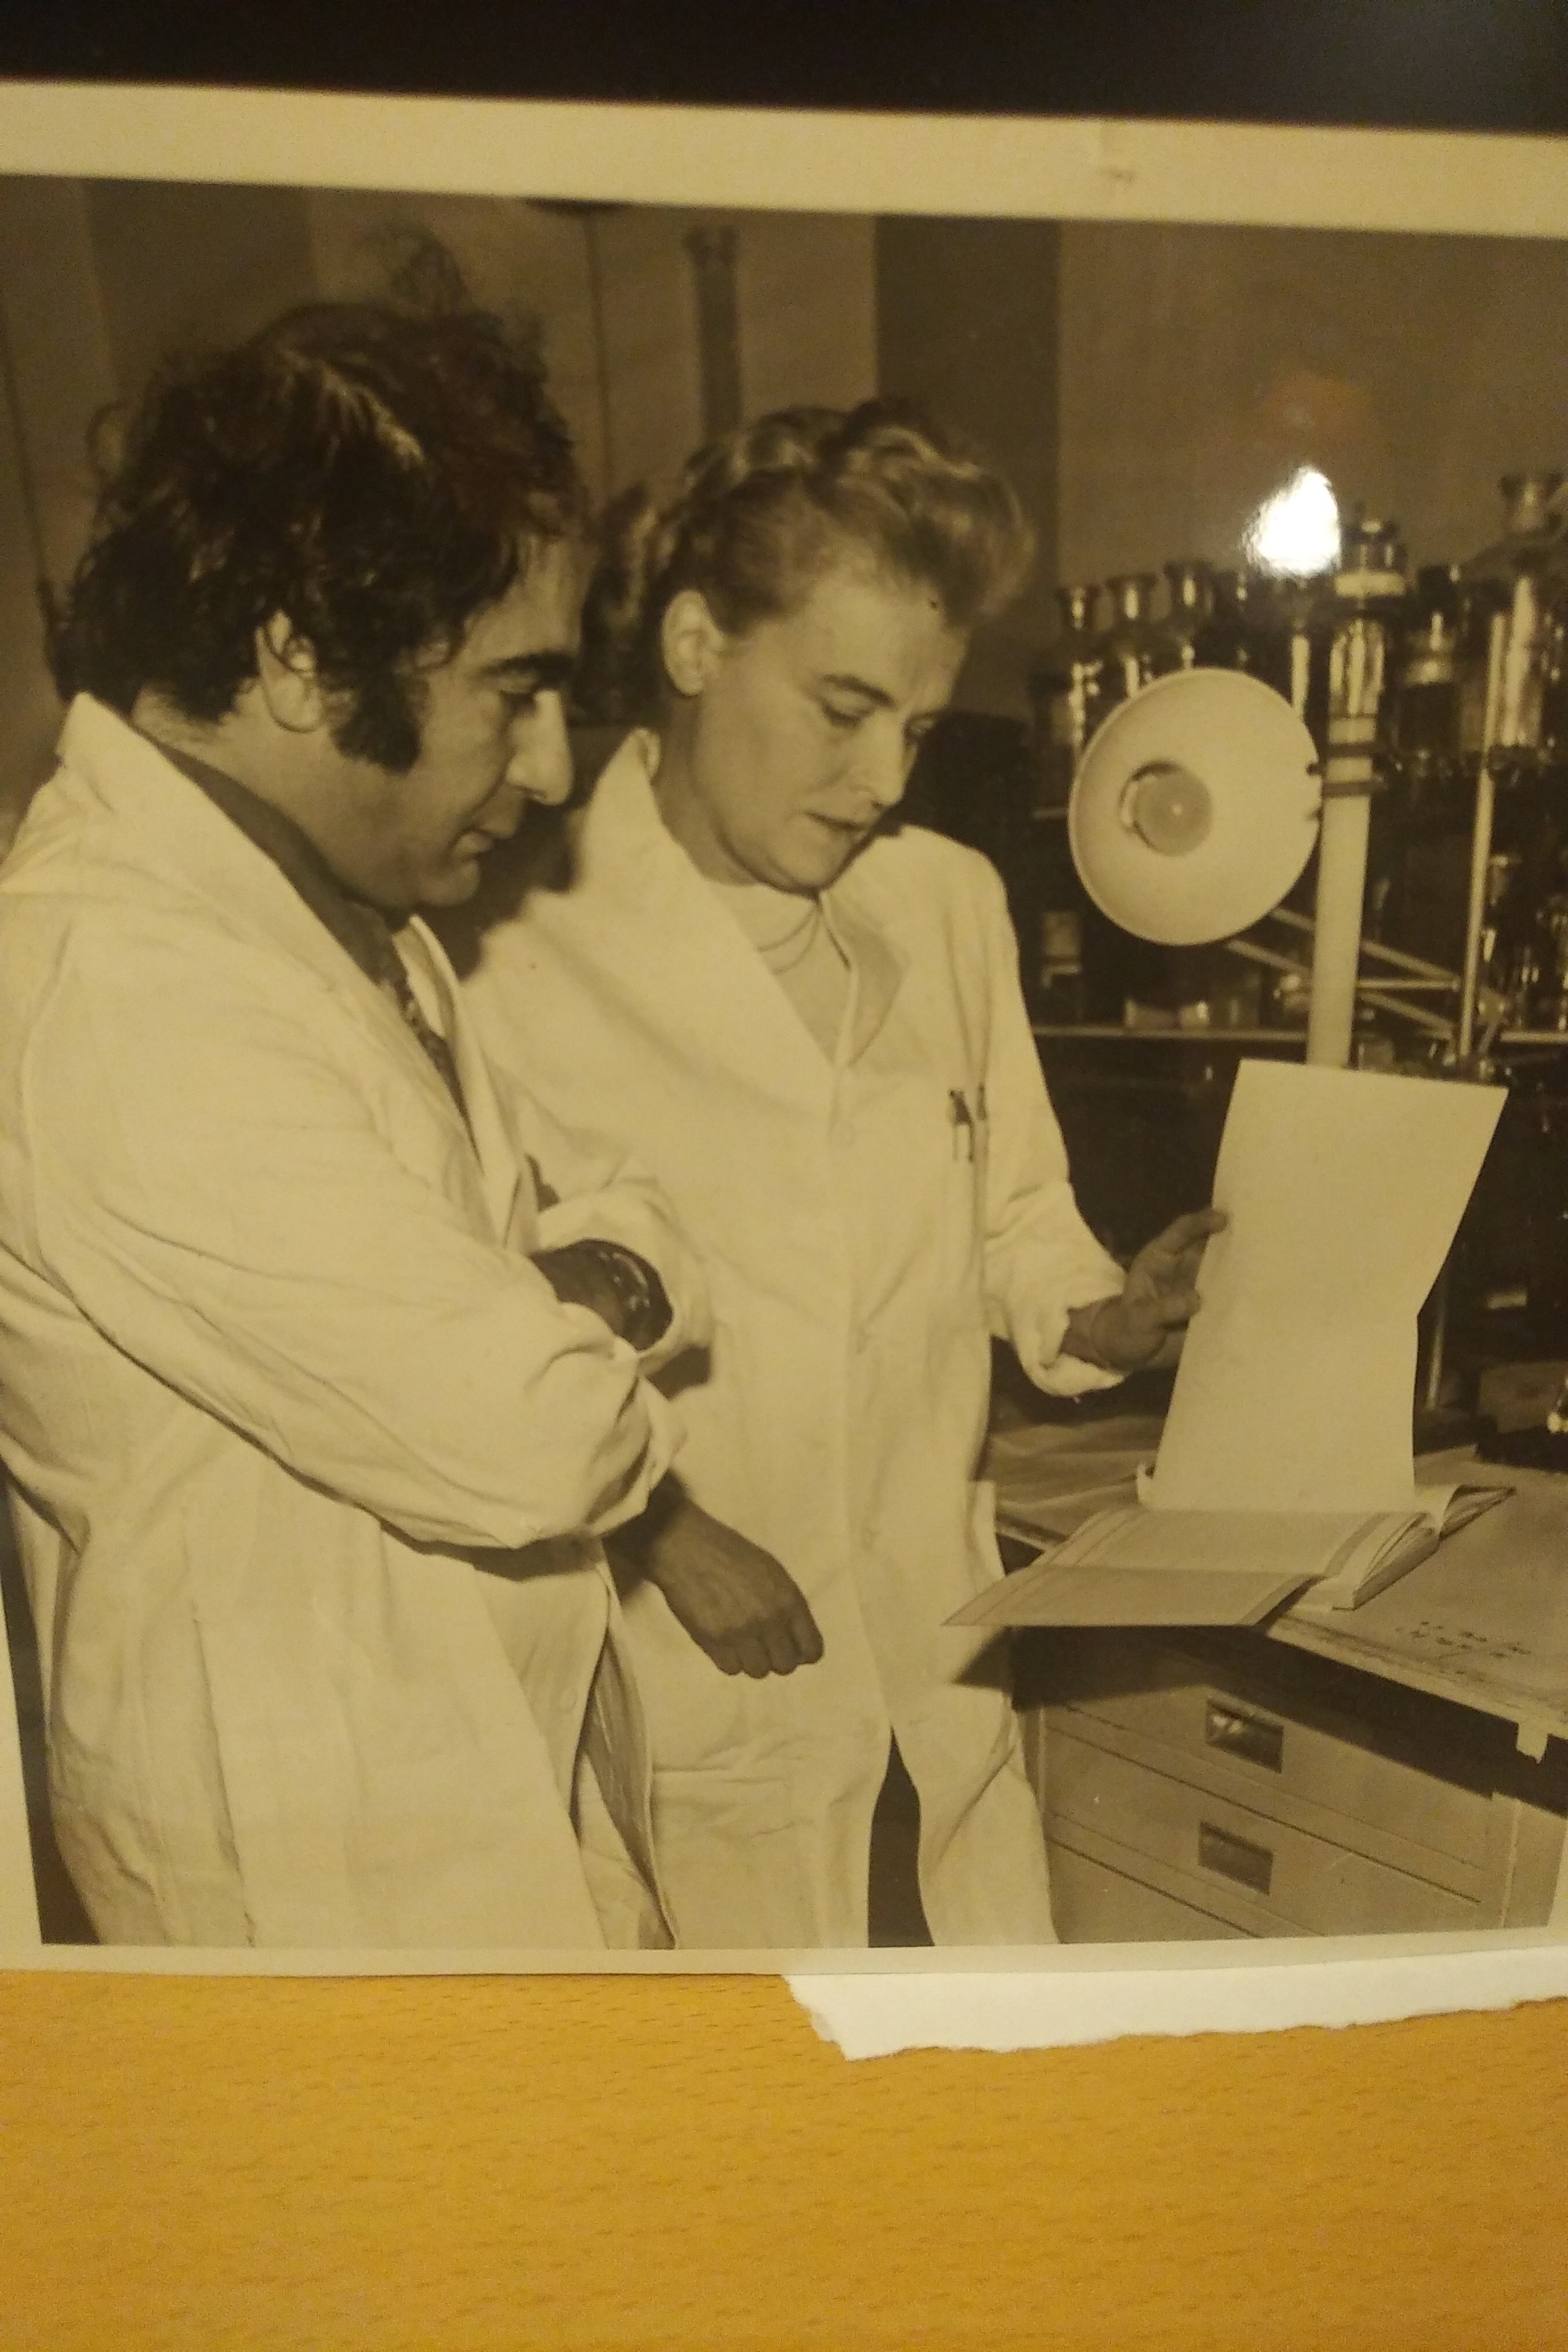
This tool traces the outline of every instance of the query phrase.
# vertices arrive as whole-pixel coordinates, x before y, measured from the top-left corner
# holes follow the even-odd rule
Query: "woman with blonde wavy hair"
[[[1079,1216],[1022,1000],[1001,883],[983,857],[895,818],[918,745],[949,702],[973,627],[1017,590],[1030,561],[1029,536],[1009,487],[903,406],[874,402],[852,412],[780,412],[696,456],[671,502],[625,507],[591,606],[620,651],[638,725],[610,762],[575,823],[568,886],[538,892],[486,938],[469,994],[489,1050],[570,1125],[629,1147],[664,1185],[714,1285],[712,1350],[684,1371],[685,1450],[645,1519],[620,1539],[619,1577],[653,1744],[656,1856],[680,1943],[689,1948],[865,1945],[871,1820],[895,1740],[921,1801],[920,1887],[939,1944],[1037,1943],[1053,1938],[1046,1856],[999,1651],[943,1622],[1001,1570],[976,1471],[986,1425],[991,1335],[1005,1337],[1039,1388],[1072,1396],[1172,1353],[1209,1215],[1179,1221],[1122,1272]]]

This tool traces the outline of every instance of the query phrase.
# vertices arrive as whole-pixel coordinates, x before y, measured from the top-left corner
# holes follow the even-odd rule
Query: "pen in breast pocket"
[[[950,1119],[952,1130],[952,1155],[954,1159],[973,1161],[974,1155],[974,1123],[963,1092],[952,1088],[950,1092]]]

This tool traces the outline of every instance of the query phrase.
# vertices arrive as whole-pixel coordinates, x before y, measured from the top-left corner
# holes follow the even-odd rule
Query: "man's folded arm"
[[[66,958],[35,1018],[27,1050],[24,1147],[31,1165],[36,1246],[43,1270],[124,1354],[300,1473],[420,1540],[513,1547],[574,1528],[614,1526],[637,1511],[668,1466],[674,1442],[668,1407],[641,1379],[635,1352],[586,1307],[562,1301],[529,1259],[475,1235],[438,1190],[396,1157],[345,1064],[315,1036],[337,1016],[328,994],[238,947],[192,980],[189,950],[108,941]]]
[[[650,1270],[668,1315],[628,1334],[648,1369],[662,1365],[689,1348],[704,1346],[712,1335],[708,1282],[701,1261],[679,1226],[661,1188],[632,1158],[607,1138],[570,1132],[537,1104],[516,1074],[490,1062],[501,1106],[520,1149],[543,1182],[545,1204],[539,1218],[538,1247],[541,1253],[564,1252],[592,1241],[631,1254]]]

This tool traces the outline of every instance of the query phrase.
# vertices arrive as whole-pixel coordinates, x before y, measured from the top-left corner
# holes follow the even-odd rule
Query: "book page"
[[[1232,1221],[1206,1247],[1198,1283],[1203,1303],[1190,1328],[1146,1501],[1153,1510],[1409,1511],[1415,1506],[1412,1431],[1418,1311],[1438,1274],[1480,1169],[1506,1095],[1496,1087],[1292,1065],[1242,1062],[1218,1157],[1214,1199]]]
[[[1336,1574],[1359,1559],[1372,1559],[1421,1523],[1415,1514],[1308,1513],[1282,1514],[1266,1511],[1152,1511],[1136,1503],[1127,1507],[1103,1509],[1068,1538],[1053,1555],[1055,1566],[1105,1566],[1182,1574],[1189,1572],[1253,1574],[1264,1570],[1300,1581]]]
[[[1121,1627],[1242,1625],[1258,1622],[1300,1587],[1300,1576],[1265,1569],[1208,1570],[1190,1565],[1180,1570],[1058,1565],[1057,1556],[1049,1553],[970,1601],[946,1622],[955,1626]]]

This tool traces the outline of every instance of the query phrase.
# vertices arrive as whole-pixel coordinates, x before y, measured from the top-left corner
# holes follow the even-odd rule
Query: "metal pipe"
[[[1429,977],[1435,982],[1441,980],[1453,986],[1458,985],[1458,975],[1447,967],[1392,948],[1378,940],[1366,939],[1362,941],[1362,954],[1377,958],[1399,969]],[[1268,919],[1309,936],[1314,929],[1313,919],[1279,907]]]
[[[1405,978],[1373,974],[1358,980],[1358,988],[1363,992],[1374,985],[1384,994],[1424,994],[1447,993],[1458,986],[1458,978],[1452,974],[1442,980],[1415,978]]]
[[[1399,999],[1387,996],[1373,987],[1363,983],[1358,992],[1362,1002],[1376,1009],[1411,1022],[1427,1033],[1447,1041],[1452,1037],[1453,1025],[1450,1020]]]
[[[1258,943],[1238,939],[1225,942],[1228,950],[1245,960],[1298,975],[1305,981],[1310,978],[1309,968],[1289,955],[1265,948]]]
[[[1370,803],[1365,794],[1346,793],[1324,799],[1320,835],[1317,904],[1307,1045],[1308,1063],[1344,1068],[1349,1064],[1352,1038],[1362,918],[1368,853]]]
[[[1459,1066],[1467,1065],[1473,1052],[1479,988],[1482,944],[1487,909],[1486,899],[1495,809],[1495,784],[1490,756],[1498,740],[1501,717],[1502,689],[1510,634],[1510,614],[1493,614],[1489,634],[1485,714],[1472,827],[1465,940],[1456,1043]]]
[[[1384,997],[1412,993],[1446,992],[1458,985],[1457,976],[1450,974],[1439,979],[1415,979],[1384,978],[1380,975],[1357,978],[1357,992],[1363,996],[1375,986]],[[1224,943],[1227,950],[1239,958],[1297,975],[1310,982],[1310,968],[1289,955],[1249,940],[1236,939]]]
[[[1480,980],[1481,957],[1486,913],[1486,898],[1495,808],[1495,784],[1489,761],[1484,756],[1478,772],[1476,801],[1473,814],[1465,942],[1457,1034],[1457,1054],[1461,1066],[1468,1061],[1473,1049]]]

